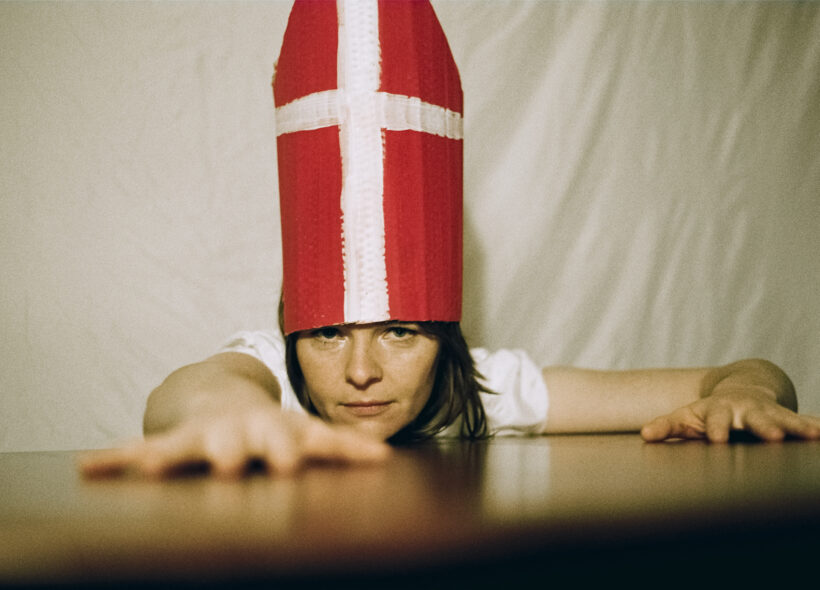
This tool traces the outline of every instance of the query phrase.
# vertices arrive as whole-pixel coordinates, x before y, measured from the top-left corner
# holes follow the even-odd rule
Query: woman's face
[[[434,381],[439,343],[435,338],[421,331],[418,324],[403,322],[386,322],[360,325],[351,324],[326,327],[299,333],[296,343],[296,353],[304,378],[308,396],[321,417],[331,423],[349,425],[384,440],[395,434],[414,419],[421,411],[430,397]]]

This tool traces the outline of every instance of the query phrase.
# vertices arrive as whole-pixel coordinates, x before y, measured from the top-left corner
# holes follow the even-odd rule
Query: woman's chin
[[[401,430],[404,424],[398,424],[391,420],[382,420],[375,418],[361,419],[353,421],[346,421],[345,425],[350,427],[358,432],[366,435],[378,440],[385,441]]]

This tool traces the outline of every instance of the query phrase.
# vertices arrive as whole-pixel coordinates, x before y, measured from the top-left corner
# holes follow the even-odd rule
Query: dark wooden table
[[[664,587],[672,580],[699,585],[711,575],[733,582],[756,582],[775,577],[784,584],[810,574],[814,584],[820,542],[820,442],[710,444],[698,442],[645,444],[635,435],[500,438],[482,443],[445,442],[399,449],[388,465],[363,468],[314,466],[289,479],[259,474],[236,481],[219,481],[196,473],[161,482],[133,478],[86,481],[75,472],[75,452],[0,453],[0,586],[161,585],[276,587],[348,583],[360,587],[510,587],[510,583],[650,583],[655,575]]]

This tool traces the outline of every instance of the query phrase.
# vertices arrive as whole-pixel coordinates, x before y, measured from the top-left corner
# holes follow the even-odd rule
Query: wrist
[[[270,383],[239,367],[233,367],[211,359],[180,368],[167,377],[164,382],[151,393],[147,401],[142,430],[147,434],[161,432],[194,418],[248,410],[275,405],[278,401],[278,385],[272,377]]]

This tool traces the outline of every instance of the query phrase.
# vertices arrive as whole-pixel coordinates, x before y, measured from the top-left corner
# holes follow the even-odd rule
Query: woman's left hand
[[[653,419],[642,428],[641,435],[647,442],[656,442],[671,439],[707,439],[714,443],[728,442],[731,431],[745,431],[764,441],[775,442],[788,437],[812,440],[820,439],[820,418],[797,413],[777,403],[770,395],[752,388],[738,386],[721,390],[665,415]]]

